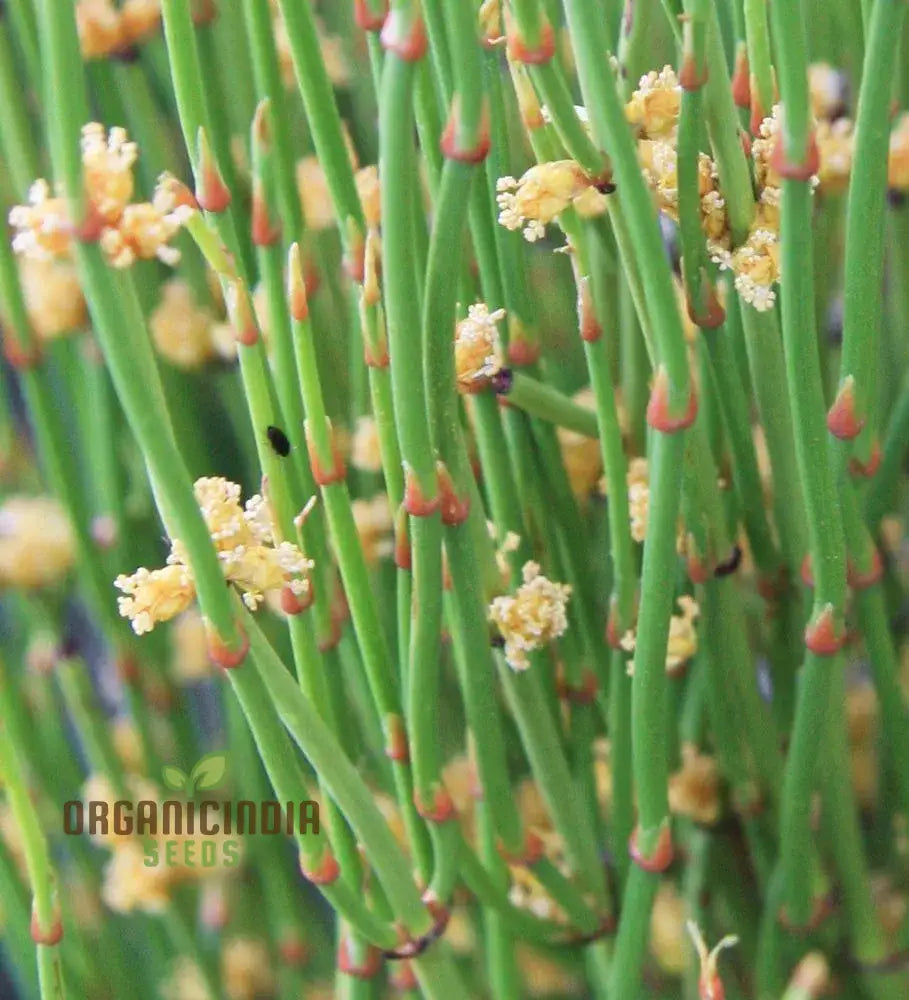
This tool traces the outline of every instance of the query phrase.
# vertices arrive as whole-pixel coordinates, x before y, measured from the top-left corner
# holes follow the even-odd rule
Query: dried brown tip
[[[599,685],[596,673],[591,668],[585,668],[582,673],[580,685],[571,685],[566,681],[563,669],[558,673],[556,684],[557,695],[563,700],[571,704],[582,705],[591,705],[595,700]]]
[[[410,961],[402,960],[396,964],[396,966],[389,977],[390,985],[396,990],[404,993],[417,990],[419,986],[417,978]]]
[[[725,310],[720,302],[714,285],[705,274],[702,279],[702,303],[699,308],[686,293],[686,305],[689,317],[694,324],[702,329],[715,329],[721,326],[725,320]]]
[[[541,27],[539,40],[536,46],[529,46],[520,35],[518,28],[506,7],[507,51],[510,59],[515,62],[534,65],[543,65],[549,62],[555,54],[556,48],[556,42],[555,33],[551,24],[547,21]]]
[[[325,848],[319,862],[315,868],[307,869],[301,861],[301,871],[305,878],[316,885],[329,885],[336,881],[340,875],[340,865],[329,848]]]
[[[844,647],[846,636],[845,631],[839,623],[832,604],[827,603],[820,611],[815,613],[806,628],[804,634],[806,647],[817,656],[830,656],[835,654]]]
[[[480,125],[474,142],[470,147],[462,146],[459,140],[459,134],[461,127],[461,97],[456,93],[453,98],[450,113],[440,141],[440,147],[444,156],[449,159],[470,164],[476,164],[482,162],[488,154],[491,145],[489,115],[487,102],[484,98]]]
[[[243,663],[249,651],[249,639],[240,623],[236,622],[235,627],[239,635],[239,644],[233,649],[226,645],[221,638],[210,625],[206,624],[207,650],[210,661],[223,669],[235,669]]]
[[[3,353],[6,360],[13,369],[20,372],[33,369],[43,361],[43,353],[40,345],[36,337],[30,344],[23,344],[7,330],[7,334],[3,339]]]
[[[849,459],[849,468],[850,474],[854,477],[859,477],[870,478],[875,475],[880,465],[882,454],[879,441],[875,440],[871,447],[870,455],[867,462],[854,455]]]
[[[380,37],[383,48],[388,52],[392,52],[404,62],[415,62],[422,58],[426,52],[427,41],[423,19],[419,14],[397,7],[389,12],[382,27]]]
[[[706,60],[699,69],[693,53],[689,52],[684,55],[678,78],[681,88],[686,91],[697,91],[705,85],[709,76],[709,68]]]
[[[412,569],[412,554],[409,531],[409,517],[402,503],[396,510],[394,526],[394,558],[396,566],[400,569],[408,571]]]
[[[433,515],[439,507],[440,501],[438,494],[427,497],[418,478],[409,464],[404,463],[404,473],[405,485],[403,505],[408,514],[415,517],[428,517]]]
[[[745,45],[740,43],[737,50],[734,73],[731,81],[733,100],[737,107],[743,109],[751,109],[751,96],[749,62]]]
[[[807,923],[803,925],[796,925],[790,920],[785,906],[781,907],[778,916],[779,923],[791,934],[802,936],[814,933],[821,925],[827,917],[831,915],[834,909],[832,896],[828,893],[814,899],[812,912]]]
[[[441,519],[444,525],[455,526],[463,523],[468,518],[470,507],[470,495],[466,492],[462,497],[458,496],[454,482],[445,464],[441,461],[437,461],[436,466],[440,500]]]
[[[298,322],[305,322],[309,315],[307,288],[302,265],[300,248],[298,243],[294,242],[289,249],[288,258],[288,299],[292,319]]]
[[[446,822],[456,816],[454,804],[446,788],[439,783],[432,791],[432,800],[428,803],[421,798],[418,791],[414,790],[413,801],[418,814],[428,822],[439,824]]]
[[[33,907],[30,924],[30,934],[34,944],[46,946],[55,946],[62,940],[64,931],[59,907],[55,902],[54,911],[48,927],[42,928],[39,923],[36,912]]]
[[[520,851],[516,853],[509,851],[500,841],[498,845],[498,852],[507,863],[527,867],[531,867],[539,861],[544,855],[544,845],[542,839],[534,831],[526,830],[524,842]]]
[[[646,413],[647,422],[656,430],[667,434],[679,432],[691,426],[696,418],[698,410],[697,394],[693,382],[689,389],[689,401],[686,411],[680,416],[672,417],[669,400],[669,378],[665,365],[660,365],[656,372]]]
[[[355,21],[358,27],[367,32],[377,32],[381,31],[388,13],[388,0],[379,0],[370,4],[369,0],[354,0],[354,9]]]
[[[349,940],[345,934],[340,941],[337,956],[337,966],[339,971],[354,978],[366,980],[375,978],[381,970],[383,959],[381,951],[374,945],[363,945],[364,951],[364,957],[360,965],[355,964],[351,956]]]
[[[390,714],[385,717],[383,728],[386,741],[385,755],[388,759],[402,763],[410,760],[409,748],[405,724],[400,715]]]
[[[809,135],[803,163],[793,163],[788,159],[783,139],[781,135],[774,144],[771,156],[771,167],[778,173],[780,177],[792,180],[809,181],[812,176],[818,172],[820,160],[814,129]]]
[[[327,468],[322,464],[310,430],[309,422],[307,419],[304,423],[304,430],[313,478],[319,486],[325,486],[344,481],[346,477],[346,468],[344,458],[333,435],[331,439],[331,467]]]
[[[540,359],[541,350],[539,342],[527,336],[525,332],[519,330],[517,334],[512,336],[507,348],[507,357],[509,364],[512,368],[528,367],[536,363]]]
[[[231,194],[225,183],[204,128],[200,127],[197,134],[196,200],[203,210],[217,214],[225,211],[231,203]]]
[[[858,436],[865,424],[865,419],[856,413],[855,385],[854,376],[849,375],[842,381],[836,397],[827,414],[827,427],[831,434],[842,440],[851,440]]]
[[[661,829],[657,846],[649,856],[644,856],[638,846],[638,827],[633,831],[629,841],[629,855],[637,866],[648,873],[659,873],[667,870],[674,858],[674,851],[669,823],[664,821]]]
[[[312,606],[314,598],[314,591],[311,585],[303,596],[296,595],[293,590],[288,586],[283,587],[280,592],[280,606],[283,613],[289,616],[295,616],[306,611]]]
[[[225,298],[231,325],[234,331],[236,341],[244,347],[254,347],[259,340],[259,330],[251,298],[245,283],[242,278],[237,277],[230,280],[227,287]]]

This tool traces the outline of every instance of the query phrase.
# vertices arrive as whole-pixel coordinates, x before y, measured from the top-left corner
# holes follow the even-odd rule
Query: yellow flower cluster
[[[455,365],[458,390],[463,393],[475,393],[487,388],[494,377],[504,366],[504,357],[497,324],[506,317],[505,309],[498,309],[490,312],[486,303],[477,303],[468,307],[468,316],[457,323],[455,333]]]
[[[75,557],[74,540],[66,513],[57,501],[50,497],[34,496],[9,496],[0,507],[0,586],[33,589],[51,585],[63,578],[73,564]]]
[[[19,260],[18,271],[26,309],[31,326],[40,339],[47,341],[77,330],[85,325],[87,318],[87,308],[74,263],[67,258],[45,259],[23,256]]]
[[[269,594],[288,588],[298,600],[309,593],[309,572],[313,565],[292,542],[276,541],[267,502],[259,495],[252,496],[243,508],[240,502],[240,486],[220,477],[200,478],[195,485],[195,495],[216,548],[224,577],[240,590],[247,606],[254,611]],[[178,539],[174,539],[166,567],[153,570],[141,568],[131,575],[118,576],[114,585],[124,593],[118,600],[120,613],[131,620],[134,632],[141,635],[151,630],[159,622],[169,620],[188,608],[195,597],[195,586],[184,548]]]
[[[344,39],[339,36],[328,33],[321,19],[316,16],[315,21],[317,35],[323,63],[331,83],[337,87],[344,87],[351,82],[351,69],[344,46]],[[272,24],[275,44],[282,81],[288,90],[296,86],[295,72],[290,41],[285,22],[278,4],[272,0]]]
[[[717,822],[720,812],[720,785],[718,765],[714,757],[699,752],[696,746],[687,743],[682,746],[681,768],[669,778],[669,802],[672,813],[686,817],[701,825],[711,825]]]
[[[145,40],[158,29],[161,21],[160,0],[126,0],[119,8],[110,0],[78,0],[75,12],[81,51],[84,58],[88,60],[103,58],[125,51]]]
[[[298,161],[296,167],[296,179],[298,192],[308,228],[317,231],[327,230],[335,225],[334,209],[324,168],[316,156],[308,155]],[[367,226],[371,229],[377,229],[381,219],[379,178],[377,165],[368,165],[355,171],[355,181]],[[355,156],[351,155],[352,165],[356,166]]]
[[[173,278],[162,284],[160,301],[149,317],[149,327],[154,345],[160,355],[173,365],[188,370],[196,369],[216,358],[231,359],[236,357],[236,335],[229,323],[218,321],[211,309],[198,303],[194,291],[183,278]]]
[[[110,264],[118,268],[130,267],[137,259],[157,259],[174,266],[181,256],[169,243],[194,211],[189,206],[178,204],[171,185],[162,179],[151,202],[130,203],[134,189],[133,168],[139,152],[123,128],[112,128],[109,133],[99,123],[88,123],[82,130],[82,157],[88,212],[83,224],[82,238],[97,238]],[[10,212],[9,221],[16,231],[11,245],[17,253],[43,261],[69,255],[74,229],[64,198],[53,193],[45,180],[37,180],[30,187],[27,205],[15,206]]]
[[[515,594],[495,598],[489,606],[489,620],[495,624],[504,640],[506,661],[515,670],[525,670],[530,666],[527,653],[540,649],[551,640],[564,634],[568,626],[566,608],[571,592],[571,586],[553,582],[541,574],[540,567],[536,562],[528,561],[523,568],[523,582]]]
[[[585,501],[594,490],[602,473],[602,455],[599,441],[565,428],[557,427],[557,436],[564,464],[574,494],[580,500]],[[573,401],[589,410],[595,409],[595,397],[592,389],[588,387],[574,394]]]
[[[687,595],[682,595],[676,600],[681,614],[671,615],[666,660],[666,669],[669,674],[676,673],[696,654],[698,647],[698,638],[694,623],[699,616],[699,606],[693,598]],[[636,646],[636,636],[633,630],[629,630],[620,640],[621,647],[628,652],[633,652]],[[628,664],[627,672],[631,675],[634,671],[634,663],[631,659]]]
[[[561,160],[539,164],[527,170],[519,179],[509,176],[499,178],[496,185],[499,223],[509,230],[522,232],[527,242],[535,242],[545,236],[545,227],[567,208],[572,207],[583,217],[588,218],[599,215],[606,211],[607,203],[605,195],[598,190],[596,180],[585,173],[574,160]]]

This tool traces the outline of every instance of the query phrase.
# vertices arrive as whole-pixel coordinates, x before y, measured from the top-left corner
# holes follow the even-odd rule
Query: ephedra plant
[[[909,68],[904,0],[8,0],[0,9],[0,191],[9,231],[0,245],[2,674],[0,678],[0,890],[3,996],[183,1000],[595,997],[605,1000],[909,996],[909,667],[905,465],[909,431]]]

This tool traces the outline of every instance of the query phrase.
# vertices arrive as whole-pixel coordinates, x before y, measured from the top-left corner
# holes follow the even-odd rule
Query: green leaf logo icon
[[[226,771],[226,756],[218,753],[211,753],[202,757],[193,768],[189,777],[189,795],[196,789],[209,789],[218,785],[222,780]]]
[[[163,783],[169,788],[176,791],[186,790],[189,778],[179,767],[171,765],[165,765],[162,771]]]

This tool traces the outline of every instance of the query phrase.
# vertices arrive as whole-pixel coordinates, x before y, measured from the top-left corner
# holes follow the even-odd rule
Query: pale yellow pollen
[[[391,555],[393,551],[393,534],[394,522],[387,495],[382,492],[368,499],[360,497],[353,501],[351,507],[364,556],[368,565],[376,565],[380,559]]]
[[[604,213],[606,209],[606,197],[596,190],[595,180],[586,174],[574,160],[559,160],[536,165],[525,172],[520,179],[502,177],[498,179],[496,200],[500,210],[498,220],[508,230],[522,230],[525,238],[530,242],[538,241],[545,233],[545,227],[569,207],[574,207],[587,217]]]
[[[633,93],[625,108],[626,119],[639,130],[642,138],[665,138],[675,140],[681,103],[681,88],[673,67],[667,65],[660,72],[652,71],[641,77],[638,87]]]
[[[0,586],[33,589],[52,585],[61,580],[72,566],[75,558],[75,545],[69,521],[63,507],[50,496],[9,496],[0,507]]]
[[[526,670],[530,664],[527,654],[542,648],[550,641],[564,634],[568,625],[566,608],[571,592],[571,586],[553,582],[541,574],[539,564],[529,560],[523,567],[523,582],[515,594],[495,598],[489,606],[489,618],[497,627],[505,643],[505,659],[514,670]]]
[[[671,615],[666,657],[666,670],[670,673],[677,672],[694,656],[698,648],[698,638],[694,623],[699,616],[700,610],[696,601],[688,595],[682,595],[676,600],[681,614]],[[632,629],[620,638],[621,647],[628,652],[633,652],[636,647],[636,635]],[[634,675],[634,661],[630,660],[627,667],[628,675]]]
[[[296,167],[296,178],[298,191],[308,229],[319,231],[333,228],[335,221],[333,207],[325,174],[321,164],[315,156],[306,156],[299,160]]]
[[[483,302],[469,306],[467,317],[458,322],[455,332],[455,366],[458,390],[462,392],[471,393],[485,389],[504,364],[504,357],[497,324],[506,316],[505,309],[498,309],[491,312]]]
[[[687,969],[688,961],[684,926],[686,909],[684,900],[672,882],[662,881],[655,898],[650,921],[650,949],[660,968],[669,975],[679,976]]]
[[[355,180],[357,189],[367,226],[372,229],[378,229],[381,219],[381,191],[377,165],[368,165],[356,171]]]
[[[42,259],[31,256],[22,256],[20,260],[19,275],[27,312],[32,328],[42,340],[50,340],[82,328],[87,320],[87,307],[75,267],[72,262],[64,258]]]
[[[274,995],[275,981],[271,957],[265,942],[259,939],[246,937],[236,937],[226,942],[221,955],[222,976],[228,1000],[257,1000],[257,998]]]
[[[712,825],[718,821],[720,810],[720,781],[717,763],[714,757],[699,753],[695,745],[683,744],[681,768],[669,778],[669,801],[672,812],[690,819],[702,825]]]
[[[212,331],[214,316],[210,310],[197,304],[195,294],[187,282],[179,278],[171,278],[162,287],[160,301],[149,317],[149,326],[153,342],[159,354],[175,366],[190,370],[201,367],[215,355]]]
[[[351,456],[351,466],[365,472],[378,473],[382,471],[382,466],[380,438],[376,421],[372,416],[365,415],[357,418],[352,439]]]

